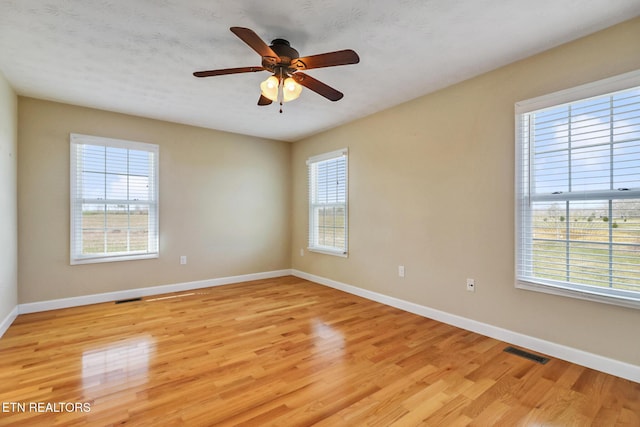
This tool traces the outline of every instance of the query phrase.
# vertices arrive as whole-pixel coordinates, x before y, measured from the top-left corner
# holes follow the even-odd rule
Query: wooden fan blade
[[[257,105],[261,106],[270,105],[272,102],[272,100],[266,97],[261,94]]]
[[[240,27],[231,27],[230,30],[250,47],[255,51],[262,57],[273,58],[274,62],[279,62],[280,60],[279,56],[253,31],[251,29]]]
[[[292,78],[301,85],[307,88],[332,101],[337,101],[343,98],[343,94],[335,89],[308,75],[300,72],[297,72],[291,75]]]
[[[233,74],[255,72],[262,71],[266,70],[260,66],[255,67],[244,67],[223,69],[203,71],[194,72],[193,75],[196,77],[204,77],[224,75]]]
[[[359,62],[359,57],[355,51],[348,49],[349,50],[344,50],[303,57],[296,60],[292,61],[292,66],[300,70],[336,66],[342,65],[355,64]]]

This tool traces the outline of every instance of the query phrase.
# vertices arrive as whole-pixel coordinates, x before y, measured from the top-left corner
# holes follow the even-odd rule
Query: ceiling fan
[[[300,94],[303,86],[332,101],[337,101],[345,96],[341,92],[300,71],[318,68],[359,63],[359,57],[355,51],[349,49],[303,57],[299,57],[298,51],[292,47],[287,40],[279,38],[274,39],[269,46],[251,29],[240,27],[230,27],[231,31],[262,57],[262,66],[257,66],[201,71],[193,72],[194,77],[206,77],[232,74],[267,71],[273,75],[261,83],[261,94],[257,104],[261,106],[268,105],[275,101],[284,102],[296,99]]]

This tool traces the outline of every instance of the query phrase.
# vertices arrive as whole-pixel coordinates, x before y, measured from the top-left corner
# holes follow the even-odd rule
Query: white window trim
[[[159,193],[158,189],[159,179],[159,146],[154,144],[71,133],[70,139],[70,265],[111,262],[159,258]],[[104,146],[152,152],[155,157],[153,172],[154,176],[152,194],[153,203],[149,203],[149,207],[155,218],[153,231],[156,237],[155,246],[155,251],[140,253],[116,253],[107,255],[101,254],[95,256],[89,255],[81,255],[82,240],[76,239],[76,227],[80,225],[76,223],[76,216],[77,204],[82,204],[83,200],[75,197],[78,193],[77,180],[78,164],[77,145],[89,145]]]
[[[309,216],[308,217],[308,245],[307,250],[311,252],[347,258],[348,256],[348,232],[349,228],[348,221],[348,204],[349,196],[348,188],[349,184],[348,173],[348,149],[346,148],[341,149],[321,154],[308,158],[306,163],[308,168],[311,164],[344,156],[346,159],[346,166],[345,175],[346,179],[345,194],[345,198],[346,200],[344,204],[345,214],[345,247],[344,251],[336,249],[332,247],[313,245],[310,243],[312,242],[311,233],[315,231],[315,227],[312,231],[313,223],[313,209],[310,198],[308,201]],[[312,185],[309,181],[308,186]],[[343,206],[343,204],[338,205]]]
[[[519,186],[530,184],[521,182],[523,147],[520,138],[522,131],[520,116],[524,114],[549,107],[591,98],[635,87],[640,85],[640,69],[605,79],[515,103],[515,139],[516,143],[515,156],[516,171],[515,178],[515,245],[516,253],[514,258],[515,284],[516,288],[573,298],[626,307],[640,309],[640,298],[636,292],[627,292],[623,290],[609,290],[600,293],[596,287],[574,285],[573,289],[567,288],[562,284],[549,281],[542,283],[534,280],[518,277],[518,258],[522,255],[520,249],[523,244],[520,233],[520,228],[531,218],[525,218],[523,214],[523,203],[527,202],[520,199]],[[638,197],[637,191],[633,191],[634,194],[627,194],[628,197]],[[531,177],[527,177],[528,183]],[[621,198],[618,194],[617,198]]]

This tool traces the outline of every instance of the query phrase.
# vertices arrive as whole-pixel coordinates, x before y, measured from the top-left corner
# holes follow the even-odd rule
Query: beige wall
[[[640,314],[637,310],[514,289],[514,102],[640,68],[640,19],[636,19],[380,113],[293,144],[293,202],[292,266],[296,269],[542,339],[635,364],[640,366],[640,342],[637,338]],[[306,248],[307,220],[306,157],[344,147],[349,147],[349,187],[350,253],[347,259],[307,252],[300,257],[300,248]],[[465,290],[465,278],[476,278],[477,291],[471,294]],[[406,278],[397,276],[398,265],[406,265]]]
[[[2,74],[0,72],[0,324],[17,307],[18,266],[17,203],[17,97]]]
[[[290,144],[56,103],[20,97],[18,104],[18,133],[20,153],[18,164],[19,224],[19,302],[25,303],[167,284],[172,284],[290,268]],[[160,148],[160,259],[69,266],[69,133],[79,133],[159,144]],[[188,265],[179,265],[180,255],[188,255]]]

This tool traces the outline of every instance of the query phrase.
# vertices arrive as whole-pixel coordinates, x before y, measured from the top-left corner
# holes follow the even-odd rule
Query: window
[[[517,173],[516,184],[517,222],[516,226],[517,244],[516,266],[518,287],[614,304],[640,308],[640,72],[635,72],[516,104]]]
[[[71,134],[70,152],[71,218],[70,254],[71,264],[102,262],[158,257],[158,145]]]
[[[347,196],[348,186],[347,169],[348,165],[347,150],[343,149],[310,158],[307,162],[309,178],[309,250],[335,255],[346,256],[347,252],[348,231]]]

